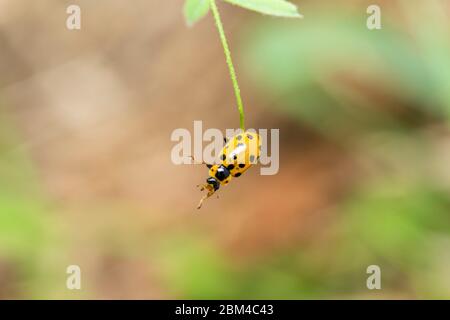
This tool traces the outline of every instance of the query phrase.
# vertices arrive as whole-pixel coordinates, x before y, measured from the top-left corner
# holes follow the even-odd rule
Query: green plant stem
[[[245,131],[245,121],[243,104],[238,83],[237,78],[230,51],[225,33],[218,9],[215,0],[210,0],[210,4],[211,8],[216,24],[220,37],[223,47],[230,75],[232,81],[235,94],[237,102],[237,105],[240,117],[240,127],[242,131]]]

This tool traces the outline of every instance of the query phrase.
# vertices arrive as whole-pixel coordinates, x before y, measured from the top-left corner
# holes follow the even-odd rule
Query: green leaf
[[[209,11],[210,6],[209,1],[210,0],[186,0],[184,7],[184,14],[186,21],[189,26],[193,25],[205,16]]]
[[[287,1],[283,0],[225,0],[225,1],[238,6],[264,14],[281,17],[301,18],[303,16],[297,12],[297,6]]]

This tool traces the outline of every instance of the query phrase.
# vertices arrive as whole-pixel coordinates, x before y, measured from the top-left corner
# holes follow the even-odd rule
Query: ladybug
[[[219,156],[219,163],[213,165],[204,163],[209,169],[209,176],[206,180],[206,184],[201,185],[201,191],[206,190],[209,192],[201,199],[197,208],[200,209],[204,201],[210,197],[223,185],[227,185],[231,182],[232,178],[238,178],[254,164],[259,160],[261,149],[261,140],[258,134],[249,131],[245,131],[234,136],[227,142],[225,138],[226,143]]]

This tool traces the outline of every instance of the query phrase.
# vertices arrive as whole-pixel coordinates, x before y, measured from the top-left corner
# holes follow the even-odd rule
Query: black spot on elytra
[[[221,159],[223,162],[226,158],[226,155],[224,154],[222,154]]]
[[[246,165],[242,163],[240,164],[239,165],[240,168],[244,168],[245,166]]]
[[[229,165],[228,165],[227,169],[230,170],[234,169],[236,167],[232,164],[231,164]]]
[[[241,173],[237,173],[233,176],[236,177],[240,177],[241,175]]]
[[[234,155],[233,158],[235,160],[237,160],[237,155]]]

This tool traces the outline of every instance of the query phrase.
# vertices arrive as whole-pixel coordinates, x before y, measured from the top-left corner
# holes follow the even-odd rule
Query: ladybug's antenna
[[[205,195],[200,201],[197,207],[197,209],[201,209],[203,203],[208,197],[208,195]]]
[[[212,186],[208,185],[203,185],[199,187],[201,187],[201,191],[206,190],[204,189],[208,190],[208,193],[203,197],[202,198],[199,203],[197,207],[197,209],[201,209],[202,205],[204,201],[212,196],[215,192],[215,190],[210,187]]]
[[[204,201],[209,198],[215,193],[213,192],[208,192],[200,201],[197,207],[197,209],[201,209],[202,206]]]
[[[205,165],[209,168],[211,168],[212,165],[211,164],[207,164],[207,163],[203,161],[199,162],[201,161],[196,161],[194,157],[193,156],[189,156],[190,160],[191,158],[193,162],[192,164],[200,164]]]

